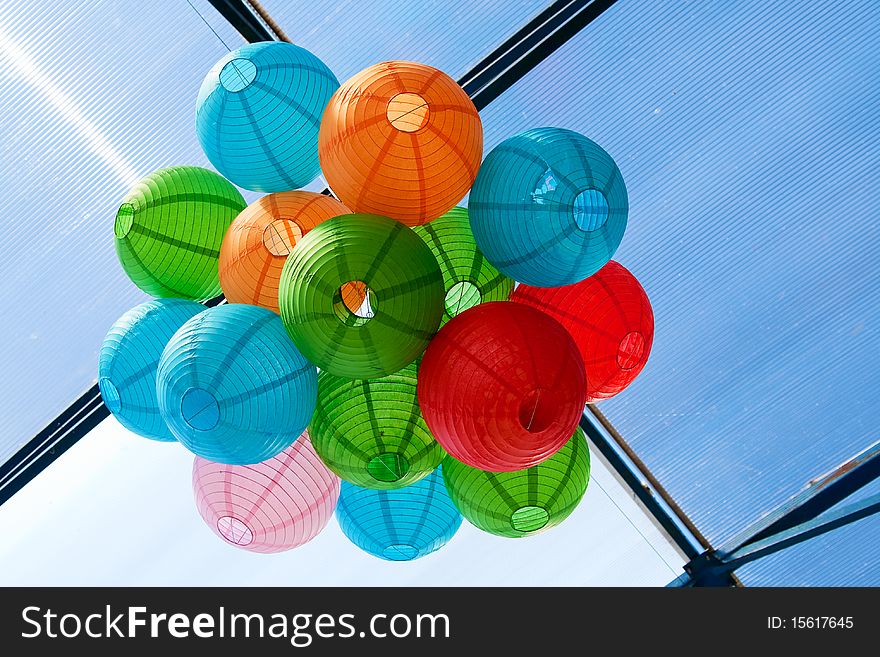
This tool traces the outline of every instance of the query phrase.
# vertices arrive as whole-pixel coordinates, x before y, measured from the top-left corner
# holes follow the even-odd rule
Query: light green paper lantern
[[[130,278],[141,290],[155,297],[172,297],[203,301],[222,294],[217,271],[220,247],[227,228],[246,205],[244,199],[234,186],[216,173],[198,167],[176,166],[154,172],[137,183],[124,198],[117,212],[114,225],[115,247],[122,266]]]
[[[558,525],[571,514],[583,497],[589,481],[590,461],[588,446],[583,430],[579,426],[571,439],[554,455],[538,464],[523,470],[508,472],[487,472],[464,464],[449,456],[445,458],[442,469],[447,489],[454,503],[466,519],[481,530],[500,536],[515,538],[533,535]]]
[[[290,337],[304,355],[321,369],[335,375],[355,379],[381,378],[410,364],[422,353],[438,328],[443,311],[444,295],[443,278],[437,262],[430,249],[410,228],[389,218],[364,214],[349,214],[330,219],[317,226],[296,243],[283,268],[279,288],[280,313]],[[360,292],[360,307],[351,307],[352,290]]]
[[[321,371],[318,378],[318,401],[309,429],[313,446],[326,465],[341,478],[358,486],[375,489],[394,489],[409,485],[430,474],[440,463],[446,453],[429,431],[419,410],[417,394],[417,364],[413,363],[400,371],[380,379],[354,381]]]
[[[482,302],[507,300],[514,289],[515,281],[504,275],[486,260],[477,246],[472,234],[467,209],[455,207],[434,221],[413,228],[414,232],[422,238],[432,251],[442,271],[445,291],[444,310],[441,326],[461,312]]]

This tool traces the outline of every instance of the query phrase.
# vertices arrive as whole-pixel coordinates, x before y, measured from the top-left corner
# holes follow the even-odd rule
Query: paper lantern
[[[485,259],[477,247],[470,229],[467,210],[463,208],[455,208],[430,223],[414,227],[414,231],[426,242],[440,265],[446,292],[442,325],[452,317],[482,302],[507,300],[514,288],[514,281],[502,274]]]
[[[355,381],[321,371],[318,380],[318,402],[310,429],[315,449],[327,465],[341,478],[363,487],[381,489],[401,488],[428,475],[438,466],[445,454],[428,429],[419,409],[417,394],[417,365],[412,364],[397,372],[379,379]]]
[[[447,489],[456,506],[467,520],[482,530],[496,535],[513,538],[534,535],[557,525],[567,518],[582,499],[588,485],[590,470],[589,449],[583,432],[580,428],[559,451],[539,464],[523,470],[497,473],[480,470],[461,463],[450,457],[444,460],[442,470]]]
[[[361,379],[378,378],[395,372],[409,364],[422,353],[438,327],[443,312],[444,296],[443,278],[436,260],[427,245],[409,228],[391,219],[374,215],[352,214],[327,220],[305,235],[292,251],[283,268],[279,289],[281,316],[291,338],[303,354],[320,368],[338,376]],[[346,300],[346,290],[359,288],[366,290],[366,301],[358,308],[351,307]]]
[[[307,433],[303,433],[292,445],[279,454],[265,461],[250,465],[226,465],[195,457],[192,482],[198,512],[211,530],[229,544],[252,552],[269,553],[289,550],[310,541],[326,526],[334,510],[339,496],[340,482],[323,464],[312,447]]]
[[[439,468],[428,476],[404,488],[393,490],[375,490],[359,487],[343,480],[336,514],[341,530],[355,545],[372,555],[389,561],[408,561],[425,556],[439,549],[449,542],[460,526],[462,518],[449,496]]]
[[[519,470],[539,463],[557,451],[572,435],[584,408],[585,390],[583,363],[573,339],[555,319],[531,307],[511,302],[491,302],[471,308],[448,322],[431,343],[422,359],[418,382],[419,404],[428,427],[437,440],[451,456],[473,467],[496,472]]]
[[[255,191],[273,192],[297,189],[311,182],[320,172],[317,145],[321,116],[330,98],[339,85],[338,80],[322,61],[303,48],[284,42],[262,42],[244,46],[227,54],[209,72],[203,82],[197,99],[196,118],[196,133],[206,155],[219,172],[239,186]]]
[[[469,199],[471,225],[476,242],[488,260],[506,275],[533,286],[552,287],[576,283],[596,272],[610,259],[621,242],[627,222],[628,206],[627,193],[621,173],[612,158],[601,147],[578,133],[558,128],[540,128],[527,131],[506,140],[490,152],[480,170]]]
[[[317,388],[317,372],[287,337],[279,316],[266,309],[248,305],[230,304],[207,309],[183,325],[168,342],[158,366],[157,391],[163,417],[178,440],[195,454],[211,461],[239,465],[257,463],[275,456],[291,444],[305,429],[314,411]]]
[[[468,96],[454,80],[442,72],[429,66],[409,62],[393,61],[371,66],[344,83],[330,100],[321,123],[319,149],[322,170],[333,192],[355,212],[385,215],[411,226],[421,224],[440,216],[463,198],[473,184],[482,156],[482,126],[477,110]]]
[[[652,347],[654,331],[654,319],[649,299],[639,282],[625,267],[611,260],[600,271],[579,283],[559,288],[540,288],[520,284],[511,299],[537,308],[556,318],[572,335],[581,352],[586,372],[587,402],[591,403],[612,397],[628,386],[638,375],[646,364]]]
[[[113,324],[104,340],[99,354],[98,373],[98,385],[105,404],[118,421],[126,428],[144,437],[162,441],[175,441],[174,437],[161,417],[156,392],[156,375],[158,363],[164,347],[176,331],[188,320],[204,310],[202,304],[180,299],[159,299],[146,302],[128,311]]]
[[[229,225],[246,204],[236,188],[217,174],[197,167],[177,166],[156,171],[138,182],[124,198],[116,214],[114,229],[116,250],[123,268],[129,277],[141,290],[155,297],[177,297],[202,301],[218,296],[221,292],[217,269],[220,246]]]
[[[344,205],[332,197],[312,192],[292,191],[267,195],[252,203],[233,221],[226,234],[220,250],[219,277],[223,292],[229,302],[253,304],[278,312],[278,289],[282,268],[290,252],[300,238],[324,220],[351,212]],[[350,303],[360,305],[364,297],[351,296]]]

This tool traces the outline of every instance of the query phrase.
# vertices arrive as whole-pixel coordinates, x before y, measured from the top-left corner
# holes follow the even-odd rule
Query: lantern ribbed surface
[[[482,156],[482,126],[478,112],[467,94],[451,77],[432,67],[411,62],[393,61],[371,66],[342,84],[328,104],[321,124],[319,146],[322,170],[333,192],[354,211],[388,216],[411,226],[421,224],[440,216],[463,198],[473,184]]]
[[[471,226],[477,243],[487,259],[501,271],[516,280],[533,286],[552,287],[576,283],[596,272],[612,257],[620,243],[627,223],[628,199],[622,175],[610,155],[599,146],[580,134],[560,128],[537,128],[508,138],[489,153],[482,165],[469,198]]]
[[[654,332],[654,318],[649,299],[637,279],[624,267],[615,261],[610,261],[600,271],[579,283],[559,288],[542,288],[520,285],[512,295],[512,300],[535,307],[554,317],[569,331],[579,348],[584,362],[587,386],[587,402],[591,403],[612,397],[627,387],[638,375],[646,364],[652,347]]]
[[[419,404],[427,425],[437,440],[451,456],[473,467],[496,472],[519,470],[539,463],[557,451],[572,435],[584,408],[585,386],[583,363],[573,339],[555,319],[531,307],[511,302],[490,302],[473,307],[449,321],[430,344],[421,362],[418,383]]]
[[[515,282],[502,274],[486,260],[478,248],[471,232],[467,211],[463,208],[453,208],[438,219],[413,229],[428,245],[437,260],[442,272],[446,292],[442,325],[454,316],[473,306],[483,302],[507,300],[514,288]]]
[[[283,269],[279,289],[279,301],[281,316],[291,338],[303,354],[320,368],[338,376],[360,379],[379,378],[397,371],[412,362],[422,353],[438,327],[443,312],[444,296],[443,276],[430,248],[408,227],[391,219],[374,215],[352,214],[330,219],[317,226],[301,239],[288,257]],[[366,299],[360,308],[350,308],[344,291],[354,285],[367,289]]]
[[[227,54],[208,73],[201,86],[196,106],[196,133],[206,155],[219,172],[236,184],[247,189],[264,192],[288,191],[305,186],[319,174],[318,137],[322,114],[330,98],[339,85],[338,80],[322,61],[303,48],[284,42],[264,42],[246,45]]]
[[[395,490],[371,490],[343,481],[336,516],[343,533],[357,546],[373,556],[392,561],[408,561],[425,556],[439,549],[449,542],[461,525],[462,517],[450,498],[439,467],[417,483]]]
[[[104,402],[113,415],[124,427],[144,437],[162,441],[175,441],[174,437],[161,417],[156,392],[156,376],[158,364],[164,348],[176,331],[188,320],[204,310],[202,304],[180,299],[156,299],[144,303],[128,311],[112,325],[101,346],[98,365],[98,384]]]
[[[453,501],[464,517],[481,530],[500,536],[516,538],[535,534],[558,525],[569,516],[584,496],[589,481],[590,461],[588,445],[582,430],[578,427],[574,434],[559,451],[539,464],[519,471],[495,473],[473,468],[448,457],[444,460],[442,470],[447,489]]]
[[[238,465],[256,463],[273,457],[290,445],[305,429],[314,411],[317,388],[316,368],[304,358],[288,338],[279,317],[267,309],[242,304],[227,304],[208,309],[187,322],[176,332],[164,350],[157,372],[157,392],[163,417],[178,440],[195,454],[211,461]]]
[[[350,213],[348,208],[332,197],[312,192],[292,191],[270,194],[257,200],[240,213],[228,229],[220,250],[219,276],[224,295],[229,302],[257,305],[278,312],[278,288],[282,269],[287,257],[299,239],[320,223],[332,217]]]
[[[199,457],[194,460],[192,482],[196,506],[200,515],[212,531],[229,544],[252,552],[269,553],[289,550],[310,541],[327,525],[334,511],[340,492],[340,480],[325,467],[313,449],[307,433],[303,433],[292,445],[279,454],[265,461],[250,465],[228,465],[212,462]]]
[[[217,269],[220,249],[225,232],[236,216],[246,205],[242,196],[235,187],[216,173],[198,167],[178,166],[156,171],[138,182],[123,199],[115,217],[114,230],[116,251],[123,268],[129,277],[141,290],[154,297],[176,297],[202,301],[218,296],[221,292]]]
[[[314,447],[327,466],[343,479],[363,487],[381,489],[401,488],[426,476],[438,466],[446,454],[428,430],[419,408],[417,394],[417,367],[415,363],[395,373],[379,379],[356,381],[321,372],[318,379],[318,403],[310,427]]]

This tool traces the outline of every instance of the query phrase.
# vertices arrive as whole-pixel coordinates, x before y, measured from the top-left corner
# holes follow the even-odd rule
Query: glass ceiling
[[[874,441],[880,420],[880,284],[878,228],[880,161],[880,5],[870,0],[834,4],[813,0],[791,5],[747,0],[738,3],[622,0],[482,112],[487,151],[505,137],[528,127],[554,125],[579,130],[602,145],[617,160],[629,188],[631,211],[628,231],[616,257],[641,280],[653,302],[657,324],[653,355],[642,375],[626,392],[600,406],[703,532],[717,544],[823,473]],[[0,315],[0,357],[11,376],[0,377],[0,461],[6,459],[94,381],[97,349],[109,323],[142,298],[119,269],[107,231],[114,204],[133,180],[168,163],[206,164],[193,134],[193,102],[204,71],[227,50],[183,0],[153,12],[132,1],[41,5],[14,0],[0,4],[0,181],[4,189],[0,296],[7,311]],[[395,57],[425,61],[458,76],[547,3],[487,2],[474,12],[472,3],[338,2],[263,2],[293,40],[320,55],[342,80],[368,63]],[[880,520],[875,517],[741,571],[746,583],[880,584],[880,562],[873,547],[880,537]],[[242,41],[204,2],[194,2],[229,45]]]
[[[707,537],[718,544],[823,473],[875,441],[880,420],[880,284],[878,222],[880,207],[880,5],[874,2],[802,2],[795,13],[788,4],[755,2],[653,3],[619,2],[482,113],[488,149],[509,134],[536,125],[556,125],[581,131],[605,147],[618,162],[628,187],[631,206],[628,230],[616,257],[642,281],[654,306],[656,330],[653,352],[645,371],[625,393],[599,405]],[[874,517],[845,532],[776,558],[773,576],[753,565],[761,583],[795,580],[812,584],[880,584],[880,564],[874,545],[880,537],[880,519]],[[813,561],[804,564],[796,555],[806,551]]]

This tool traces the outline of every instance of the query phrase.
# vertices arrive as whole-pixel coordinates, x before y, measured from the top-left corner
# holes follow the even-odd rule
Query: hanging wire
[[[208,21],[194,5],[191,0],[185,0],[193,10],[201,19],[204,23],[229,52],[233,51]]]

